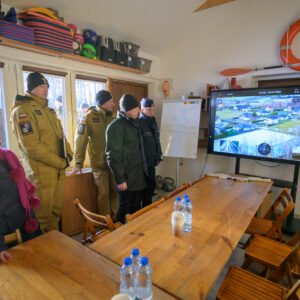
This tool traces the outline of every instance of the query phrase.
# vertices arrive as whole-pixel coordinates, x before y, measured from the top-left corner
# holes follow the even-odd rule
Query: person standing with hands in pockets
[[[142,192],[146,185],[145,174],[147,174],[147,167],[144,153],[142,136],[140,130],[138,119],[139,111],[139,104],[137,100],[134,96],[125,93],[120,100],[120,110],[117,117],[108,127],[106,133],[106,152],[108,165],[113,173],[118,189],[119,199],[117,217],[117,221],[124,223],[126,214],[130,214],[140,209],[140,205],[142,197]]]

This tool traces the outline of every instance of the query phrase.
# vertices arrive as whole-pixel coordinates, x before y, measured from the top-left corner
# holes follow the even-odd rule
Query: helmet
[[[96,50],[94,46],[88,43],[84,43],[82,47],[82,50],[81,55],[86,57],[91,58],[95,57],[96,53]]]
[[[95,46],[97,43],[97,41],[98,37],[96,32],[92,30],[88,29],[84,31],[83,35],[85,42],[91,44]]]

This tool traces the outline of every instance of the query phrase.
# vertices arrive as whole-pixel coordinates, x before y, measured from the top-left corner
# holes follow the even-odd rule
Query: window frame
[[[3,138],[2,143],[0,146],[7,148],[9,148],[10,142],[8,124],[8,117],[7,112],[10,110],[7,108],[7,104],[5,100],[6,99],[5,82],[4,78],[5,76],[5,72],[4,70],[5,64],[4,62],[0,62],[0,71],[2,74],[2,79],[0,82],[2,85],[0,98],[2,99],[1,104],[3,106],[3,110],[2,115],[3,113],[3,120],[1,115],[2,124],[1,126],[3,130]]]

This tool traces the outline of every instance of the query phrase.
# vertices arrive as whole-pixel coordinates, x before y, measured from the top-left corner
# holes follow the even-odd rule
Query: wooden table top
[[[57,300],[64,299],[93,299],[102,300],[111,299],[111,297],[119,292],[119,266],[95,252],[66,236],[56,231],[52,231],[48,233],[30,241],[15,247],[8,251],[14,256],[8,263],[0,266],[0,299],[27,299],[34,300],[53,299]],[[155,287],[153,289],[155,299],[176,299]]]
[[[172,235],[171,220],[174,198],[167,201],[93,243],[90,247],[120,265],[124,257],[130,255],[132,248],[139,248],[142,256],[148,256],[153,269],[153,283],[162,289],[182,299],[204,299],[223,268],[260,205],[273,183],[259,182],[239,182],[211,177],[206,177],[180,194],[188,194],[193,205],[193,223],[192,232],[184,233],[183,237],[179,238]]]

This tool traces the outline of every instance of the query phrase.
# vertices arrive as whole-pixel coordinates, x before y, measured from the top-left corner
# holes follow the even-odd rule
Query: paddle
[[[280,65],[264,67],[248,68],[231,68],[223,70],[218,74],[228,77],[241,75],[246,74],[250,72],[262,70],[274,69],[278,68],[291,67],[296,66],[300,66],[300,62],[296,64]]]

